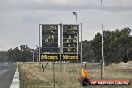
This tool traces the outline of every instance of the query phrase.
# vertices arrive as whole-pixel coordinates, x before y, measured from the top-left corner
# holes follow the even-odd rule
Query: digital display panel
[[[42,53],[58,53],[59,49],[58,51],[58,25],[54,24],[50,25],[46,24],[48,25],[44,24],[46,25],[42,25]]]
[[[66,54],[72,54],[70,53],[75,54],[77,54],[77,44],[78,46],[77,42],[79,42],[77,40],[79,39],[78,34],[79,36],[78,32],[79,34],[78,30],[79,32],[79,25],[63,25],[63,53]]]

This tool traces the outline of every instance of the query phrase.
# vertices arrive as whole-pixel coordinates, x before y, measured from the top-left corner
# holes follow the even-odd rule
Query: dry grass
[[[18,64],[20,68],[19,70],[21,71],[21,79],[27,80],[29,80],[24,82],[24,83],[26,82],[26,88],[49,88],[53,87],[53,75],[52,62],[51,64],[49,63],[45,69],[44,72],[40,68],[38,63],[18,63]],[[81,86],[78,80],[78,79],[81,75],[82,74],[78,71],[82,68],[81,67],[79,64],[63,64],[62,67],[62,71],[60,71],[60,64],[55,64],[55,82],[56,88],[81,88]],[[118,64],[113,64],[110,66],[105,67],[105,79],[132,79],[132,68],[131,66],[126,68],[127,67],[122,66],[122,63]],[[89,78],[92,79],[100,79],[100,73],[101,73],[99,68],[95,68],[93,69],[88,69],[89,73]],[[107,86],[103,86],[103,88],[116,88],[113,86],[109,87]],[[95,86],[89,86],[89,88],[95,88]],[[89,64],[88,68],[92,68]],[[130,88],[128,87],[124,86],[123,88]],[[43,63],[45,67],[46,64],[47,63]],[[98,88],[100,88],[99,85]],[[131,88],[132,86],[129,87]],[[100,87],[102,88],[102,86]],[[118,86],[117,88],[119,88]]]

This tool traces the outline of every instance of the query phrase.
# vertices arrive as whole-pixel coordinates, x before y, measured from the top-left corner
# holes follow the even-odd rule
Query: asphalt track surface
[[[10,88],[10,84],[11,85],[14,74],[15,74],[16,66],[14,63],[0,63],[0,88]]]

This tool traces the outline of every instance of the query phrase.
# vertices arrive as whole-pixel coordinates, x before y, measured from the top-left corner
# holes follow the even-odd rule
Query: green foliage
[[[94,58],[94,54],[92,49],[91,48],[91,41],[88,41],[86,40],[82,42],[83,51],[82,49],[83,57],[83,61],[92,62]]]
[[[100,60],[100,58],[102,58],[101,54],[101,50],[102,42],[101,44],[102,38],[101,40],[102,37],[100,33],[98,33],[94,36],[96,37],[91,41],[91,48],[93,51],[95,56],[94,60],[97,62],[101,61]]]
[[[131,31],[131,29],[127,27],[123,29],[120,29],[122,30],[117,29],[114,31],[103,31],[104,47],[103,45],[104,49],[104,58],[107,65],[112,63],[115,62],[113,63],[118,63],[124,60],[123,59],[124,54],[127,54],[129,58],[129,60],[132,60],[132,36],[130,35]],[[98,62],[102,59],[102,34],[98,33],[97,33],[93,39],[92,41],[83,41],[83,54],[88,53],[84,59],[83,57],[83,61],[90,61],[88,60],[92,61],[95,60],[93,61]]]
[[[6,51],[0,51],[0,62],[8,62],[8,58],[7,53]]]
[[[21,44],[20,49],[17,47],[13,49],[12,48],[8,50],[7,54],[10,61],[15,62],[23,62],[32,61],[32,57],[33,59],[32,54],[32,49],[31,49],[26,45],[22,45]]]

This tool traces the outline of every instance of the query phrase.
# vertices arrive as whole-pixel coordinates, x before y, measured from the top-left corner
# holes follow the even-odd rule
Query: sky
[[[75,20],[75,16],[71,12],[76,11],[78,16],[78,20],[77,22],[79,25],[82,21],[83,26],[83,30],[82,34],[83,40],[92,40],[97,32],[101,32],[101,24],[105,25],[104,26],[104,30],[109,30],[113,31],[116,29],[123,29],[124,27],[128,27],[132,29],[132,0],[102,0],[102,9],[101,6],[101,0],[0,0],[0,50],[7,50],[11,48],[19,47],[21,45],[27,45],[31,48],[36,48],[36,45],[40,44],[39,43],[39,24],[57,24],[61,23],[66,24],[75,24],[76,18]]]

